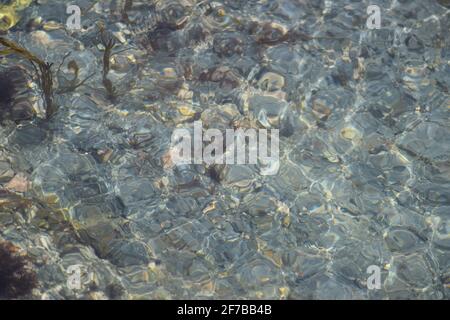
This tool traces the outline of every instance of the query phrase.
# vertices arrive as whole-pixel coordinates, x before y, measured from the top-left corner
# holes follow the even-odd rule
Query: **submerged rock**
[[[4,70],[0,70],[0,113],[1,119],[8,119],[16,121],[31,119],[35,113],[33,107],[33,95],[29,87],[27,76],[24,69],[17,67],[12,67]]]

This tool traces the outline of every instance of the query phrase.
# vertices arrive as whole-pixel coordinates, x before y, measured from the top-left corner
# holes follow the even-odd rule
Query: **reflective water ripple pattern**
[[[32,66],[17,55],[2,51],[0,69],[0,102],[2,123],[0,129],[0,240],[11,242],[27,252],[37,276],[38,286],[28,297],[35,299],[425,299],[450,299],[450,3],[446,0],[333,0],[256,0],[72,1],[81,8],[81,30],[67,30],[66,1],[39,0],[11,8],[11,1],[1,0],[1,36],[15,42],[52,64],[56,112],[45,120],[45,107]],[[277,175],[261,176],[261,165],[172,165],[169,155],[171,134],[175,128],[190,127],[199,119],[205,128],[275,128],[280,130],[280,169]],[[369,29],[366,24],[368,5],[380,6],[381,29]],[[367,286],[370,265],[380,269],[380,287],[370,290]],[[70,283],[72,265],[83,269],[81,285],[75,289]],[[113,39],[112,55],[106,58],[107,40]]]

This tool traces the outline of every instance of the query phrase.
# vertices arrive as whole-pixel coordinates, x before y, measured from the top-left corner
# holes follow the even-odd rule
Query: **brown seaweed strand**
[[[56,112],[56,109],[53,100],[53,78],[51,68],[52,64],[44,61],[26,49],[14,42],[5,38],[0,37],[0,44],[8,48],[11,52],[15,53],[28,60],[33,66],[36,72],[38,79],[38,83],[41,90],[41,94],[45,104],[46,113],[46,117],[49,118]]]

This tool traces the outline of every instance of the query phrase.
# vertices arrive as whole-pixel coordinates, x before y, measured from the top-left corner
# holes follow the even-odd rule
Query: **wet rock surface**
[[[449,2],[444,0],[410,1],[213,1],[176,0],[160,1],[133,1],[130,8],[122,1],[77,1],[82,10],[81,30],[66,30],[65,1],[37,1],[17,11],[16,24],[4,35],[53,64],[57,112],[46,121],[42,97],[31,65],[13,54],[2,55],[0,62],[0,240],[10,242],[26,251],[35,267],[38,286],[28,298],[38,299],[247,299],[450,299],[450,232],[450,73]],[[275,128],[280,130],[280,169],[277,175],[263,176],[261,165],[214,165],[198,164],[173,166],[168,155],[172,130],[183,126],[191,130],[195,120],[202,120],[204,128]],[[99,36],[100,23],[115,41],[107,78],[114,86],[113,98],[104,86],[104,46]],[[381,30],[366,29],[366,6],[375,4],[381,6]],[[381,289],[367,290],[368,267],[375,265],[381,269]],[[75,289],[70,285],[70,266],[82,266],[82,286]]]

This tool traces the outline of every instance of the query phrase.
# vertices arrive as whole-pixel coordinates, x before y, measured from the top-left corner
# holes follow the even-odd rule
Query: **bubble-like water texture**
[[[44,105],[31,64],[8,52],[0,61],[0,119],[0,182],[4,188],[18,174],[27,187],[25,193],[0,192],[0,237],[28,250],[40,285],[31,298],[190,299],[450,299],[450,272],[450,72],[450,12],[447,0],[401,1],[388,0],[332,1],[317,0],[219,1],[174,0],[166,1],[76,1],[82,9],[81,30],[66,30],[65,1],[37,1],[14,13],[15,21],[4,36],[53,64],[56,112],[50,119],[42,119]],[[214,164],[187,164],[175,167],[170,159],[171,135],[175,128],[192,128],[199,119],[206,129],[280,129],[280,163],[278,175],[261,175],[268,163],[248,165]],[[107,76],[114,88],[113,95],[106,94],[104,46],[99,35],[101,26],[115,42]],[[67,283],[69,266],[80,265],[87,269],[82,288],[74,291]],[[378,5],[381,11],[381,29],[367,29],[367,6]],[[381,289],[368,290],[369,266],[381,268]]]

